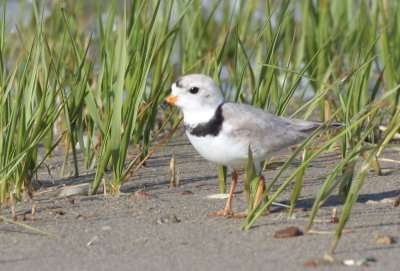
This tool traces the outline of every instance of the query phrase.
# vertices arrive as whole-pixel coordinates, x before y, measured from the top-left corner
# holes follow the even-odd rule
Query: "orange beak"
[[[166,99],[167,103],[171,104],[172,105],[176,103],[178,99],[177,97],[171,94],[172,95],[169,95]]]

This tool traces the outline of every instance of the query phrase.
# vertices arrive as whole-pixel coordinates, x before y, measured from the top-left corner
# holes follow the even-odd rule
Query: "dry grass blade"
[[[58,238],[58,236],[54,234],[49,232],[43,231],[34,227],[27,225],[27,224],[12,220],[13,219],[9,219],[3,216],[0,216],[0,220],[17,225],[30,231],[44,235],[46,235],[50,237],[53,237]]]

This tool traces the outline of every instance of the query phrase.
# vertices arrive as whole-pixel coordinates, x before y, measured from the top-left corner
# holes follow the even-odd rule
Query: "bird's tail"
[[[328,128],[331,129],[342,127],[346,126],[345,125],[344,123],[334,123],[326,124],[319,122],[312,121],[308,121],[296,119],[290,119],[290,121],[296,125],[299,130],[303,132],[310,133],[317,129],[318,128],[324,125],[327,125]]]
[[[343,127],[346,125],[343,123],[333,123],[329,124],[330,129],[331,128],[336,128]]]

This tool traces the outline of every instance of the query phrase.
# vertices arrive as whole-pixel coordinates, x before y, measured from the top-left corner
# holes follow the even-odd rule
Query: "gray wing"
[[[321,123],[296,119],[290,119],[277,116],[246,104],[241,104],[228,102],[222,105],[222,109],[224,120],[234,128],[230,132],[230,136],[241,138],[241,141],[245,141],[247,145],[250,144],[254,156],[263,156],[269,153],[277,152],[287,147],[300,143],[306,138],[317,128],[321,125]]]

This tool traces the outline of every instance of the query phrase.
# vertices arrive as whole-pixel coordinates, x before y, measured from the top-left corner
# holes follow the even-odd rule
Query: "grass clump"
[[[16,27],[8,21],[6,0],[1,10],[0,41],[0,126],[2,133],[0,140],[0,202],[5,203],[11,199],[21,200],[31,189],[33,176],[46,157],[50,156],[57,145],[62,145],[66,164],[72,154],[74,175],[79,176],[78,153],[84,156],[84,168],[96,168],[91,194],[96,193],[103,179],[113,194],[118,194],[121,186],[155,149],[149,149],[162,135],[164,143],[170,135],[161,134],[170,125],[176,130],[180,116],[159,112],[159,105],[167,94],[170,84],[180,75],[194,72],[208,74],[221,84],[228,99],[249,103],[279,115],[290,115],[297,118],[346,123],[344,128],[328,134],[328,139],[315,148],[310,144],[314,135],[297,149],[274,177],[268,181],[265,194],[270,193],[268,199],[255,209],[251,209],[242,227],[248,230],[260,216],[289,184],[294,183],[291,200],[292,212],[302,189],[302,181],[307,167],[316,156],[340,142],[341,161],[326,178],[316,198],[305,232],[309,230],[319,207],[337,190],[344,203],[344,209],[330,253],[334,249],[370,168],[380,175],[378,157],[386,149],[392,147],[391,140],[399,128],[399,51],[396,47],[400,40],[399,21],[400,4],[395,1],[351,1],[344,4],[338,1],[208,1],[206,6],[201,0],[185,1],[67,1],[63,3],[23,2],[20,7],[21,17],[15,21]],[[281,174],[304,148],[303,163],[286,180],[280,181]],[[219,168],[221,191],[225,190],[226,169]],[[136,156],[126,164],[129,149],[132,145],[137,147]],[[38,151],[42,146],[45,151],[43,159],[39,159]],[[387,129],[382,133],[378,128],[383,124]],[[364,159],[360,168],[355,165],[360,159]],[[281,183],[276,191],[272,191],[272,186]]]

